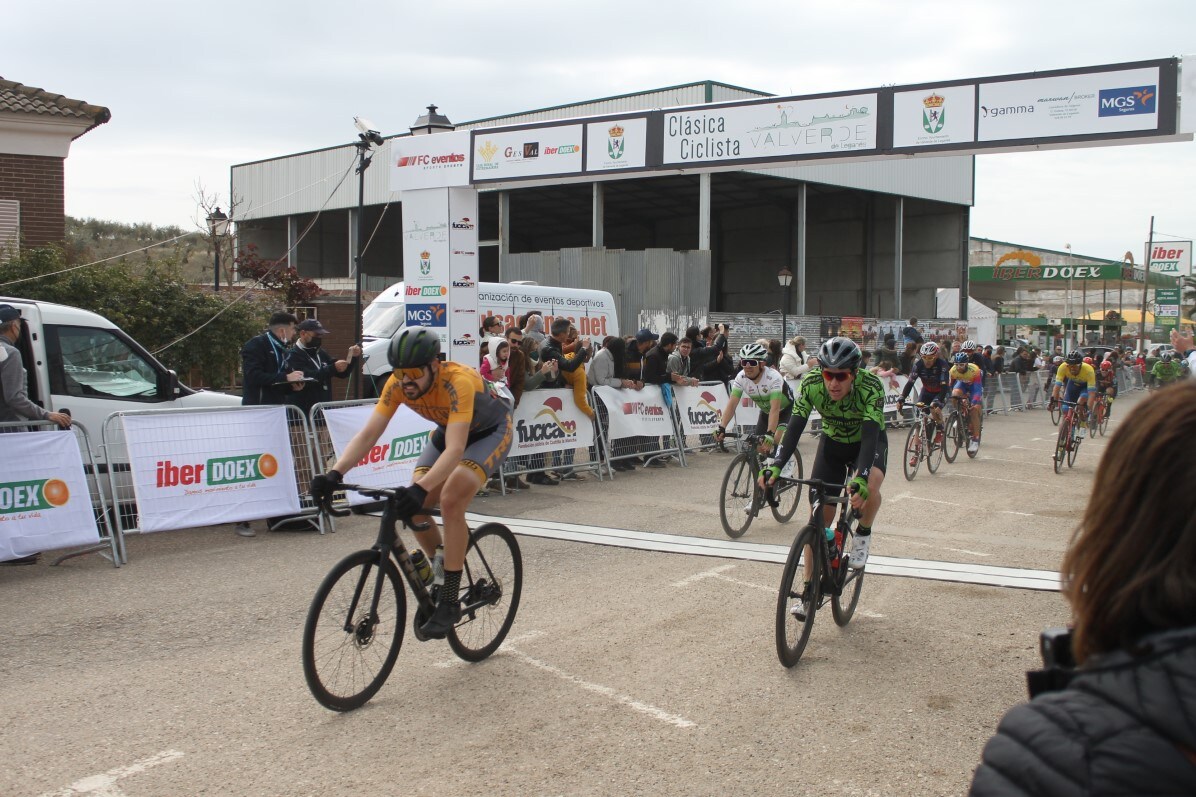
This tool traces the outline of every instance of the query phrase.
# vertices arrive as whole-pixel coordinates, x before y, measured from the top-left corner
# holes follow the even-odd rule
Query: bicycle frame
[[[850,531],[850,513],[855,512],[851,507],[847,484],[828,483],[818,480],[790,480],[795,484],[806,485],[813,488],[815,493],[812,502],[810,525],[821,530],[827,527],[824,515],[825,508],[829,505],[840,505],[839,513],[832,528],[841,529],[844,542]],[[817,574],[827,589],[823,592],[820,607],[830,598],[840,595],[845,586],[860,575],[863,571],[848,568],[846,561],[841,561],[838,568],[831,568],[830,543],[824,534],[816,534],[821,551],[822,572]],[[826,491],[836,487],[844,491],[838,496],[829,496]],[[840,577],[845,571],[849,571],[845,577]]]

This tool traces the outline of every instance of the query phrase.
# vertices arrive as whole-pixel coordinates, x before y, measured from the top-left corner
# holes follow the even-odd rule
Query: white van
[[[103,316],[77,308],[52,303],[0,296],[0,303],[8,304],[22,311],[22,336],[17,342],[28,377],[28,393],[31,400],[51,411],[70,410],[72,418],[86,428],[96,457],[103,458],[104,453],[100,445],[104,422],[112,412],[142,409],[191,408],[240,405],[240,397],[217,392],[197,391],[179,383],[178,378],[143,347]]]
[[[545,333],[556,317],[567,317],[578,329],[580,335],[590,337],[598,344],[607,336],[616,336],[620,334],[615,303],[611,293],[602,291],[542,286],[524,283],[484,283],[479,283],[479,329],[486,316],[500,316],[505,326],[513,325],[518,317],[532,310],[539,310],[545,318]],[[400,282],[386,289],[365,310],[363,316],[363,353],[367,358],[364,368],[378,386],[391,372],[387,357],[389,340],[403,329],[405,320],[404,304],[405,286]]]

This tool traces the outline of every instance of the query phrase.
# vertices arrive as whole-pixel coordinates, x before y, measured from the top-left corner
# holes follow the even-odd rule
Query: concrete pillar
[[[592,247],[599,248],[604,247],[604,183],[597,182],[592,185]]]
[[[506,190],[498,193],[499,231],[499,277],[500,281],[504,278],[505,262],[510,250],[510,194]]]
[[[904,197],[899,196],[896,200],[895,217],[894,262],[894,318],[904,318],[902,310],[902,297],[903,287],[902,282],[903,260]]]
[[[711,173],[702,173],[699,177],[699,232],[698,249],[703,250],[711,250]]]
[[[298,261],[299,219],[293,215],[287,215],[287,246],[286,250],[287,260],[287,265],[298,269]]]
[[[793,248],[795,263],[793,268],[797,299],[794,314],[800,316],[805,315],[807,302],[806,269],[807,206],[807,184],[803,182],[799,185],[793,225],[795,239]]]

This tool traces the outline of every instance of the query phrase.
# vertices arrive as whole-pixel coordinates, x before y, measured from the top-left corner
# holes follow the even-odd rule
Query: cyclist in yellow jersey
[[[1066,392],[1063,396],[1064,402],[1076,404],[1079,413],[1078,418],[1085,422],[1087,415],[1087,396],[1095,396],[1097,389],[1097,379],[1094,368],[1084,361],[1082,350],[1075,349],[1068,354],[1065,361],[1057,368],[1052,397],[1052,401],[1057,401],[1066,383]]]
[[[444,529],[443,580],[434,614],[419,630],[429,638],[443,638],[460,618],[459,585],[469,535],[464,513],[481,485],[500,467],[511,445],[511,410],[472,367],[440,360],[440,342],[435,332],[422,328],[408,329],[392,340],[387,355],[394,371],[386,383],[374,412],[329,471],[312,479],[311,494],[320,504],[331,498],[348,470],[357,465],[382,435],[399,406],[404,405],[437,425],[416,464],[413,484],[401,490],[395,507],[399,514],[429,527],[414,533],[422,549],[432,559],[441,543],[441,534],[434,521],[422,511],[440,504]]]
[[[962,351],[953,356],[954,363],[948,372],[949,381],[952,382],[952,396],[956,398],[965,398],[970,400],[969,419],[969,430],[970,434],[969,451],[974,455],[979,447],[980,425],[980,414],[983,401],[983,369],[969,360],[969,353]]]

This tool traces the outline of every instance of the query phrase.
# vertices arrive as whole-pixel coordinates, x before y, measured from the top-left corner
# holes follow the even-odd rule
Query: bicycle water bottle
[[[838,568],[843,552],[843,530],[842,526],[836,526],[834,534],[834,556],[832,564],[832,568]]]
[[[433,578],[433,569],[430,562],[422,550],[417,549],[410,554],[411,561],[415,571],[422,583],[426,586],[432,582]]]
[[[830,527],[825,527],[824,532],[829,548],[830,564],[832,568],[837,568],[839,563],[838,533]]]

